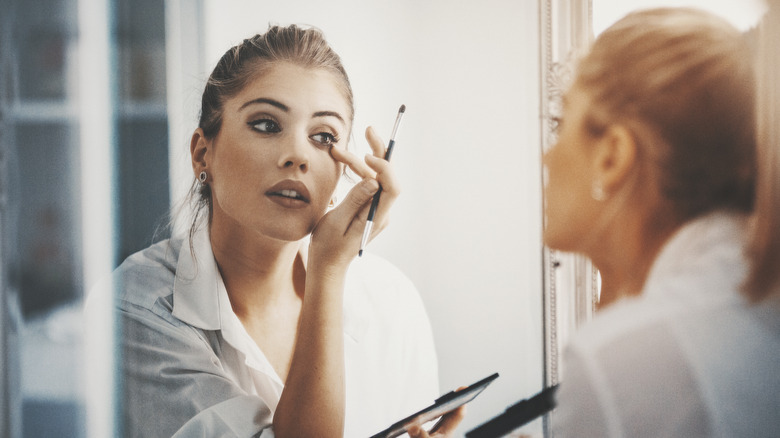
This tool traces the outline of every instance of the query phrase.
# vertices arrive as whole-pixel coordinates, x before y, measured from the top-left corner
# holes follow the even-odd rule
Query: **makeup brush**
[[[373,221],[382,190],[381,185],[373,198],[368,215],[368,217],[361,241],[359,252],[359,256],[361,256],[368,242],[373,226]],[[384,156],[385,160],[389,161],[395,144],[395,137],[402,117],[406,108],[404,104],[399,109],[391,135],[387,149]]]

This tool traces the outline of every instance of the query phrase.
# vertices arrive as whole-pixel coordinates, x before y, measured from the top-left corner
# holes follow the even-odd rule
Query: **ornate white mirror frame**
[[[545,246],[543,250],[543,275],[545,388],[557,384],[561,379],[560,358],[565,344],[576,328],[591,318],[598,298],[598,274],[588,259],[582,256],[553,250]],[[555,117],[560,115],[562,95],[572,74],[572,64],[578,53],[587,48],[592,38],[592,0],[540,0],[541,64],[541,145],[543,153],[555,143]],[[550,426],[554,412],[545,418],[545,436],[551,436]]]

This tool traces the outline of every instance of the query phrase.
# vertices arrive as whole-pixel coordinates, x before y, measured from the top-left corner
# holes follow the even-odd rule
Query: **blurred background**
[[[168,172],[168,117],[166,111],[165,5],[163,0],[116,1],[40,0],[0,0],[0,231],[2,236],[0,317],[3,370],[0,437],[86,436],[89,429],[86,410],[89,389],[99,383],[107,384],[97,393],[110,413],[112,377],[103,376],[103,382],[88,373],[94,363],[111,367],[113,351],[107,343],[97,356],[87,357],[87,337],[81,311],[87,290],[128,255],[167,235],[154,233],[169,207]],[[113,436],[110,418],[90,436]],[[110,337],[110,323],[95,328]]]

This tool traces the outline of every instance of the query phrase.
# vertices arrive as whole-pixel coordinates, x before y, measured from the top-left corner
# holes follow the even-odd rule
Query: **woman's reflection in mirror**
[[[369,436],[423,407],[439,396],[436,358],[431,329],[421,299],[412,283],[388,262],[370,253],[355,261],[372,196],[382,184],[383,192],[375,217],[374,236],[385,227],[390,209],[399,193],[397,180],[384,155],[384,143],[370,127],[365,135],[373,153],[359,158],[347,150],[354,115],[352,89],[340,59],[317,29],[276,25],[228,50],[215,67],[203,91],[200,121],[190,141],[193,185],[190,203],[194,210],[190,232],[152,246],[128,258],[113,275],[120,288],[116,305],[121,319],[125,436]],[[338,205],[333,202],[335,189],[346,167],[361,178]],[[453,414],[440,435],[450,435],[462,417],[462,411]]]

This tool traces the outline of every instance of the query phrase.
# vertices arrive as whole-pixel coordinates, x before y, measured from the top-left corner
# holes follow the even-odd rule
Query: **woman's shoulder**
[[[665,300],[658,297],[641,296],[624,297],[597,312],[591,320],[578,329],[567,343],[565,356],[574,356],[589,362],[594,361],[604,366],[608,362],[610,367],[624,367],[630,370],[637,363],[653,362],[658,351],[673,349],[677,341],[671,330],[675,323],[686,310],[684,304],[677,300]],[[688,308],[688,312],[695,312],[695,308]]]
[[[117,275],[123,276],[144,275],[154,271],[159,271],[173,274],[175,271],[179,253],[182,247],[183,238],[172,238],[162,240],[155,243],[146,248],[136,252],[127,257],[114,272]]]
[[[607,310],[578,332],[567,348],[564,358],[563,381],[570,386],[567,397],[582,391],[591,391],[590,400],[597,399],[604,411],[619,416],[626,436],[654,435],[664,430],[642,431],[631,429],[645,425],[681,426],[663,421],[676,418],[680,421],[701,420],[700,427],[719,427],[725,424],[744,425],[741,419],[752,418],[747,423],[766,424],[767,419],[776,419],[776,414],[767,415],[766,410],[755,410],[755,406],[776,406],[778,401],[776,364],[780,356],[780,339],[777,321],[778,307],[755,305],[738,296],[734,300],[689,309],[685,314],[671,312],[660,304],[650,305],[640,299],[624,301]],[[641,394],[648,400],[665,400],[647,409],[641,408],[643,398],[636,395]],[[741,401],[736,405],[752,407],[746,411],[732,409],[736,399]],[[676,416],[680,411],[695,415],[684,419]],[[723,435],[752,436],[756,433],[731,433]],[[707,423],[714,418],[722,419],[717,423]],[[589,401],[587,405],[592,406],[597,402]],[[748,393],[750,400],[742,400]]]
[[[112,273],[112,280],[116,295],[120,302],[127,302],[144,307],[148,307],[159,298],[171,294],[173,290],[179,254],[183,246],[184,238],[173,238],[160,241],[127,257],[117,269]]]

